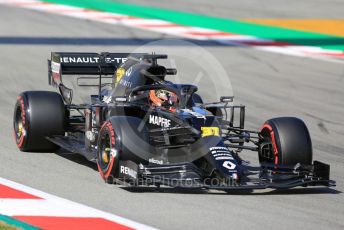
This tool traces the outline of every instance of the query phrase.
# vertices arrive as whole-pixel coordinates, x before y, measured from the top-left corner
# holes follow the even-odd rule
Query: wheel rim
[[[117,151],[115,145],[115,134],[112,126],[110,122],[106,122],[103,126],[100,132],[100,135],[98,147],[98,153],[97,157],[98,169],[103,179],[106,181],[112,176],[114,176],[114,168],[116,167],[116,163]]]
[[[21,104],[17,105],[15,112],[14,121],[14,137],[17,145],[20,149],[23,146],[24,140],[27,133],[25,126],[26,124],[26,116],[25,112],[24,103],[21,97],[20,97],[18,102]]]
[[[269,154],[264,154],[269,156],[266,158],[264,158],[268,160],[268,162],[271,162],[277,165],[279,162],[279,153],[276,142],[274,132],[272,128],[269,124],[264,124],[264,125],[261,131],[261,135],[263,136],[265,140],[267,140],[271,142],[271,144],[267,145],[265,146],[267,147],[263,147],[262,151],[266,151],[271,153]]]
[[[99,151],[98,161],[101,168],[103,172],[106,172],[109,168],[109,164],[111,160],[111,150],[110,137],[108,133],[107,133],[102,137],[101,138],[101,143]]]

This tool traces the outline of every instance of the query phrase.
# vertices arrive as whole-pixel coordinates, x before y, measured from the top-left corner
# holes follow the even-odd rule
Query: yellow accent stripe
[[[315,32],[329,35],[342,36],[344,37],[344,19],[247,19],[243,21],[245,21],[262,25],[267,25],[291,29],[306,31],[311,32]]]

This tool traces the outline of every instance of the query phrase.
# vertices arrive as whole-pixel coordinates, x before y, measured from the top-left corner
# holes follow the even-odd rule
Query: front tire
[[[118,135],[116,134],[111,122],[107,120],[102,127],[99,133],[98,145],[97,164],[99,173],[106,183],[113,183],[113,180],[116,175],[116,171],[118,167],[119,153],[119,142]]]
[[[308,165],[312,164],[312,145],[310,135],[308,130],[304,122],[298,118],[292,117],[279,117],[281,118],[276,118],[266,121],[262,128],[260,133],[263,138],[263,143],[269,143],[262,146],[259,152],[259,158],[260,162],[267,162],[276,164],[293,165],[298,163]]]
[[[97,161],[98,171],[106,183],[113,183],[115,178],[117,178],[119,173],[119,161],[131,161],[137,164],[142,163],[146,163],[149,157],[146,155],[152,153],[149,143],[148,128],[144,125],[140,125],[143,121],[139,118],[128,116],[113,116],[103,124],[99,132],[98,142]]]
[[[44,91],[28,91],[20,94],[17,98],[14,111],[13,125],[14,129],[14,137],[17,147],[22,151],[28,152],[33,151],[48,151],[50,152],[55,150],[59,147],[46,139],[47,136],[58,135],[64,135],[65,121],[65,107],[62,99],[60,95],[54,92]]]

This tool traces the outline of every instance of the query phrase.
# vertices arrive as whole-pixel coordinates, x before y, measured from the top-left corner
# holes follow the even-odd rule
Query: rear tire
[[[312,163],[312,145],[310,135],[308,130],[304,122],[298,118],[290,117],[279,117],[281,118],[276,118],[266,121],[261,130],[261,134],[265,142],[271,142],[269,150],[267,152],[266,146],[259,150],[259,158],[260,162],[267,162],[276,164],[293,165],[297,164],[297,163],[309,165]]]
[[[44,91],[29,91],[21,93],[17,98],[17,101],[15,105],[13,122],[14,128],[14,137],[18,148],[22,151],[48,151],[50,152],[58,149],[58,146],[52,143],[46,139],[47,136],[58,135],[64,135],[65,121],[65,107],[62,99],[60,95],[54,92]]]

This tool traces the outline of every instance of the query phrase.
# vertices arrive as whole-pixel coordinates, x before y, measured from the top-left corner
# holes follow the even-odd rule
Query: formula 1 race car
[[[189,84],[176,84],[164,78],[168,75],[176,75],[177,69],[167,68],[158,64],[158,59],[166,59],[167,55],[137,53],[133,54],[123,53],[72,53],[54,52],[48,62],[48,77],[50,85],[57,87],[60,93],[45,91],[26,91],[18,96],[14,112],[14,135],[17,146],[22,151],[55,151],[59,146],[73,153],[81,154],[89,160],[96,163],[101,176],[106,182],[138,187],[143,186],[169,186],[177,188],[215,189],[227,191],[235,189],[263,189],[267,188],[284,189],[300,186],[335,186],[335,182],[329,179],[330,166],[321,162],[312,160],[312,145],[310,135],[306,126],[302,120],[292,117],[282,117],[271,119],[265,122],[260,131],[252,131],[244,128],[245,118],[245,106],[233,105],[233,96],[222,96],[217,103],[204,103],[202,97],[197,92],[197,86]],[[72,104],[73,90],[62,83],[62,78],[67,78],[72,75],[77,76],[77,86],[84,87],[89,79],[96,80],[98,95],[90,95],[91,103]],[[243,149],[258,152],[259,166],[252,166],[238,155]],[[110,82],[104,83],[107,78]]]

